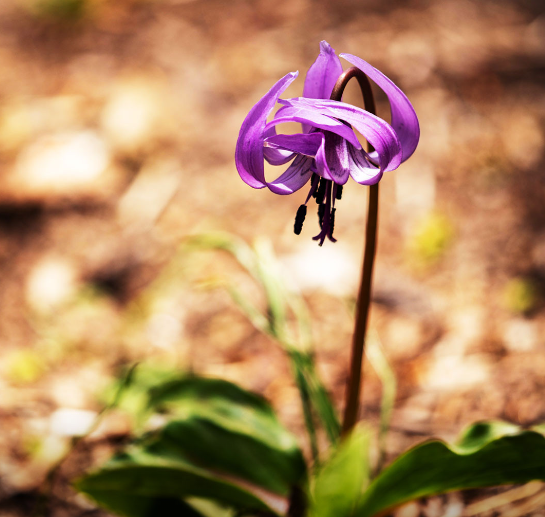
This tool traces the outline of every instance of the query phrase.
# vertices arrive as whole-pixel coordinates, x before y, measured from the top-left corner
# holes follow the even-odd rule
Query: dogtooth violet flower
[[[307,73],[302,97],[281,100],[280,96],[298,75],[298,71],[289,73],[277,82],[252,108],[243,122],[236,145],[235,160],[238,172],[244,182],[256,189],[267,187],[274,193],[283,195],[292,194],[310,181],[310,190],[304,204],[298,208],[294,229],[296,234],[300,234],[306,213],[307,204],[312,196],[316,199],[321,230],[315,238],[321,246],[327,237],[335,243],[333,235],[335,212],[335,201],[341,199],[342,189],[349,177],[362,185],[372,185],[378,182],[384,173],[395,169],[412,155],[418,144],[420,132],[418,120],[413,107],[404,93],[385,75],[360,58],[349,54],[339,54],[375,83],[388,97],[391,113],[391,124],[364,109],[350,105],[339,100],[330,100],[334,87],[343,70],[339,57],[326,41],[320,43],[320,54]],[[266,181],[264,171],[264,159],[271,165],[280,166],[292,161],[283,174],[273,181]],[[302,132],[295,134],[277,134],[276,126],[288,122],[302,123]],[[363,149],[353,129],[357,130],[374,150],[368,153]],[[267,121],[277,102],[282,105],[271,120]]]

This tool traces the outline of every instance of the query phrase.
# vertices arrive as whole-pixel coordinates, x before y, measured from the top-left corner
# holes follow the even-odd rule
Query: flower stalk
[[[354,426],[357,420],[361,394],[362,374],[362,366],[371,299],[372,276],[376,250],[378,214],[379,194],[379,182],[369,186],[369,196],[365,248],[361,279],[356,306],[355,328],[353,337],[350,367],[346,396],[342,430],[342,434],[346,435]],[[352,78],[356,78],[362,92],[365,110],[375,115],[376,109],[374,98],[368,78],[362,71],[355,67],[351,67],[340,75],[332,91],[331,100],[340,101],[346,86]],[[367,153],[373,152],[368,143]]]

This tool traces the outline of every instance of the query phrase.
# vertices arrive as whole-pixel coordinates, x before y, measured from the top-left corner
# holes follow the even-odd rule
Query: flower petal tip
[[[326,53],[331,54],[335,54],[335,51],[331,46],[326,40],[322,40],[320,43],[320,51]]]

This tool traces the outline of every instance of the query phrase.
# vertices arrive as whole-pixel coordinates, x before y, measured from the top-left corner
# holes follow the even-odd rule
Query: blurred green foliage
[[[295,439],[279,422],[269,404],[261,397],[224,380],[178,374],[176,378],[150,383],[150,375],[134,375],[125,381],[124,390],[147,394],[145,405],[151,414],[163,414],[163,424],[149,433],[143,434],[100,469],[86,476],[77,483],[78,488],[109,509],[131,517],[149,517],[157,515],[205,515],[187,503],[187,498],[205,498],[242,511],[267,511],[281,515],[287,508],[287,499],[293,486],[304,484],[306,475],[305,461]]]
[[[227,381],[182,374],[173,367],[165,368],[143,365],[130,368],[109,392],[107,407],[124,409],[133,415],[137,426],[137,438],[102,467],[79,481],[77,486],[103,506],[128,517],[176,516],[205,517],[231,517],[242,515],[288,515],[292,517],[371,517],[391,510],[408,501],[455,490],[545,479],[545,439],[539,426],[530,432],[503,422],[479,422],[467,428],[454,446],[435,439],[418,445],[396,458],[384,470],[385,440],[396,392],[396,379],[376,336],[370,334],[367,356],[384,385],[379,439],[379,460],[375,476],[369,462],[370,432],[361,427],[341,439],[336,412],[316,373],[312,347],[310,320],[303,298],[287,289],[270,243],[261,239],[253,247],[227,234],[208,234],[194,237],[183,245],[183,251],[221,250],[230,254],[261,290],[265,307],[261,306],[228,277],[219,284],[228,290],[236,304],[257,329],[277,341],[290,359],[296,384],[299,390],[313,458],[310,469],[295,439],[280,423],[270,405],[263,398]],[[439,216],[434,216],[421,227],[422,259],[432,262],[443,254],[454,234],[450,222]],[[527,285],[511,287],[520,310],[528,310]],[[330,441],[328,451],[319,450],[317,436],[320,425]]]
[[[545,439],[538,425],[532,432],[504,422],[478,422],[468,427],[453,446],[439,440],[431,440],[418,445],[395,459],[372,480],[368,461],[370,441],[368,429],[359,427],[341,441],[331,446],[325,459],[307,476],[304,459],[295,439],[279,422],[269,404],[261,397],[224,380],[178,374],[176,378],[159,380],[159,376],[145,374],[141,375],[126,375],[117,392],[135,389],[146,399],[141,406],[148,408],[148,415],[161,414],[164,418],[153,430],[141,434],[107,463],[78,482],[77,487],[105,507],[127,517],[175,517],[183,514],[192,517],[231,517],[235,515],[288,515],[292,517],[372,517],[394,509],[407,501],[460,489],[545,480]],[[144,386],[133,386],[141,381]]]
[[[104,391],[101,396],[102,402],[108,407],[113,407],[126,413],[131,417],[133,425],[136,430],[141,431],[146,422],[153,413],[153,408],[149,406],[150,393],[155,387],[179,377],[179,372],[174,369],[151,363],[145,364],[136,364],[129,368],[124,367],[119,376]]]
[[[317,439],[317,425],[321,424],[331,444],[339,438],[340,426],[337,415],[326,390],[320,380],[316,371],[313,357],[310,315],[304,300],[297,292],[288,289],[270,241],[263,239],[257,240],[252,248],[235,236],[223,233],[198,234],[188,239],[184,246],[187,251],[210,250],[219,250],[230,253],[239,264],[260,288],[266,301],[266,306],[264,310],[257,306],[248,295],[241,291],[235,283],[225,278],[225,286],[234,301],[252,324],[260,331],[276,340],[291,360],[292,369],[300,395],[304,417],[314,459],[319,461],[319,453]]]

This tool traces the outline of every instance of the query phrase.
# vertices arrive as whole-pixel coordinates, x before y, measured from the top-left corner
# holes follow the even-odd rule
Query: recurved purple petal
[[[284,173],[278,178],[272,182],[267,183],[267,185],[271,191],[277,194],[284,195],[291,194],[305,185],[312,175],[311,166],[314,159],[303,155],[298,155]]]
[[[336,54],[334,49],[324,40],[320,42],[320,53],[316,60],[311,66],[307,72],[304,85],[303,96],[309,98],[314,98],[329,99],[335,83],[339,76],[343,71],[342,65],[339,58]]]
[[[331,180],[335,179],[331,176],[326,156],[325,149],[326,136],[321,131],[309,134],[279,135],[265,139],[265,145],[280,150],[292,151],[298,155],[290,166],[279,178],[272,182],[266,183],[270,190],[278,194],[291,194],[303,186],[309,179],[314,172],[327,179]],[[335,135],[333,135],[343,141],[345,140]]]
[[[282,149],[265,146],[263,152],[265,160],[272,165],[276,166],[283,165],[287,163],[295,157],[294,152],[288,151]],[[267,138],[276,136],[276,130],[275,126],[271,126],[268,130],[263,132],[263,137],[266,142]]]
[[[361,70],[385,92],[389,100],[391,109],[391,119],[392,125],[400,141],[402,149],[402,161],[407,160],[413,153],[417,147],[420,135],[420,131],[418,119],[414,109],[407,97],[390,79],[381,72],[359,57],[349,54],[342,54],[339,55]]]
[[[383,174],[381,170],[374,165],[369,161],[367,153],[365,151],[356,149],[347,142],[347,148],[350,165],[350,176],[357,182],[364,185],[371,185],[377,183],[381,178]]]
[[[265,131],[271,127],[286,122],[297,122],[335,133],[344,138],[358,148],[362,148],[353,130],[345,124],[329,114],[324,114],[322,110],[317,108],[313,103],[325,101],[320,100],[300,98],[294,99],[278,100],[279,103],[284,105],[277,113],[274,119],[265,126]],[[291,101],[303,101],[294,103]]]
[[[267,118],[279,97],[297,76],[299,72],[293,72],[288,74],[281,79],[255,104],[246,117],[241,127],[235,150],[235,161],[237,169],[242,180],[254,188],[262,188],[266,186],[264,174],[264,165],[263,161],[264,157],[263,145],[264,139],[263,132],[265,128]]]
[[[348,150],[348,146],[355,148],[352,145],[338,135],[330,132],[325,132],[325,158],[329,170],[329,174],[335,183],[342,185],[346,183],[349,177],[350,171],[350,159]]]
[[[319,148],[322,144],[324,137],[322,133],[300,134],[281,134],[265,138],[265,147],[270,147],[276,150],[285,150],[293,153],[302,154],[314,158]]]
[[[322,116],[329,117],[347,122],[363,135],[376,151],[380,168],[384,172],[396,169],[401,164],[401,146],[395,131],[388,123],[376,116],[360,108],[338,101],[298,98],[280,101],[281,103],[294,109],[304,109],[308,112],[313,111],[319,112]],[[361,149],[359,141],[356,148]],[[335,131],[338,135],[343,136],[339,131]],[[353,145],[354,141],[348,140]]]
[[[303,96],[309,98],[314,98],[329,99],[337,79],[343,71],[342,65],[339,58],[336,54],[334,49],[324,40],[320,44],[320,52],[316,60],[309,69],[306,75],[303,92]],[[304,132],[310,132],[310,126],[305,124],[303,127]]]

